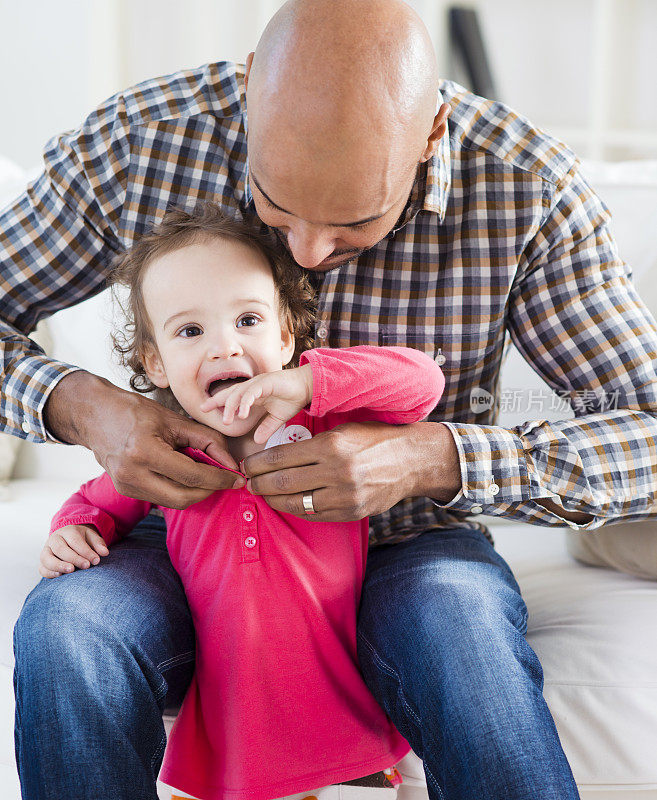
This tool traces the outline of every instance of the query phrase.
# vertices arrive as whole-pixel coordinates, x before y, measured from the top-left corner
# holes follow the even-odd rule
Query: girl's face
[[[199,406],[213,393],[232,384],[226,379],[233,374],[249,377],[282,369],[293,357],[295,345],[293,334],[280,322],[278,299],[270,266],[265,257],[247,245],[233,240],[213,237],[156,258],[147,268],[142,283],[144,303],[150,320],[157,350],[152,349],[143,356],[144,367],[151,381],[160,388],[170,387],[180,405],[193,418],[229,436],[241,436],[254,428],[267,411],[261,407],[252,407],[247,419],[236,418],[227,426],[222,421],[223,408],[202,413]]]

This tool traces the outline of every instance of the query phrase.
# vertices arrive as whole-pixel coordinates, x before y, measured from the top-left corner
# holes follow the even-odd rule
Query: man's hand
[[[382,513],[404,498],[423,495],[426,482],[430,479],[435,486],[442,478],[445,496],[454,496],[460,485],[460,471],[457,456],[455,469],[450,443],[455,448],[451,434],[444,426],[423,422],[406,425],[393,425],[375,422],[350,422],[318,434],[311,439],[278,446],[248,456],[244,461],[242,471],[250,478],[247,486],[253,494],[261,495],[273,509],[318,521],[351,521]],[[312,490],[316,514],[308,516],[303,509],[302,495]],[[435,436],[435,428],[442,428],[447,437]],[[445,451],[440,452],[441,440]]]
[[[201,450],[220,463],[237,471],[237,465],[225,446],[225,439],[221,433],[182,416],[143,396],[122,390],[106,380],[81,370],[66,375],[49,395],[44,411],[45,426],[58,438],[73,444],[80,444],[93,451],[96,459],[111,477],[117,491],[126,496],[174,509],[183,509],[206,498],[215,491],[232,487],[236,483],[234,473],[196,462],[177,450],[187,446]],[[238,477],[239,485],[243,485],[243,479]]]

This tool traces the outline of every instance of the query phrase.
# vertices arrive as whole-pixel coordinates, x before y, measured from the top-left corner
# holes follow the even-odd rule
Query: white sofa
[[[566,548],[567,535],[576,535],[567,530],[506,523],[488,517],[500,553],[508,560],[518,580],[530,612],[528,638],[544,666],[546,696],[583,798],[626,800],[637,798],[657,800],[657,638],[654,634],[657,611],[657,583],[573,561]],[[5,486],[0,505],[0,561],[5,572],[0,587],[0,798],[14,800],[20,797],[13,742],[13,669],[12,630],[26,595],[40,579],[36,566],[51,515],[76,486],[101,470],[91,454],[80,448],[22,443],[12,480]],[[657,162],[613,165],[585,163],[585,172],[614,213],[613,225],[624,258],[633,266],[638,289],[655,314],[657,310],[657,260],[654,231],[657,214]],[[107,333],[111,316],[107,297],[102,295],[52,317],[47,324],[53,339],[53,355],[100,373],[125,386],[124,378],[110,360]],[[511,351],[504,368],[502,392],[519,388],[549,391],[515,351]],[[405,778],[400,800],[420,800],[427,797],[420,761],[411,755],[400,765]],[[0,205],[20,189],[27,177],[0,159]],[[499,423],[511,426],[532,417],[520,411],[503,413]],[[564,413],[546,411],[541,418],[558,419]],[[620,537],[628,525],[615,526]],[[160,786],[162,799],[169,796],[165,786]]]

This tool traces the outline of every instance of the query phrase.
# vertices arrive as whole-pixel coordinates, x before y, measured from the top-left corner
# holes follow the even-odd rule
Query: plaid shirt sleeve
[[[118,226],[126,189],[126,177],[129,161],[128,126],[121,96],[117,95],[91,114],[80,128],[51,139],[44,149],[44,170],[19,198],[0,212],[0,430],[36,442],[59,441],[46,430],[43,419],[43,408],[49,394],[60,380],[78,367],[49,358],[28,336],[39,320],[94,295],[104,288],[109,259],[119,247]]]
[[[562,422],[532,421],[513,428],[444,422],[453,433],[460,457],[463,486],[455,498],[440,508],[478,512],[539,524],[591,530],[613,521],[645,519],[654,513],[657,461],[657,326],[634,289],[630,268],[621,261],[608,229],[609,211],[579,174],[576,163],[564,180],[544,198],[545,213],[538,232],[522,255],[510,299],[508,322],[511,338],[525,358],[555,391],[569,399],[576,418]],[[536,503],[539,498],[551,498],[562,509],[592,514],[593,520],[582,525],[567,521]]]

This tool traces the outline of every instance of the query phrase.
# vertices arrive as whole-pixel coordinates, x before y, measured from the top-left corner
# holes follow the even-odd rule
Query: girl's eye
[[[191,338],[202,334],[202,331],[200,327],[196,325],[187,325],[180,330],[178,334],[185,338]]]
[[[239,328],[239,323],[240,321],[249,320],[255,320],[255,323],[247,325],[246,327],[251,327],[255,326],[253,325],[258,322],[259,318],[256,316],[252,314],[248,314],[241,317],[238,321],[238,326]]]

